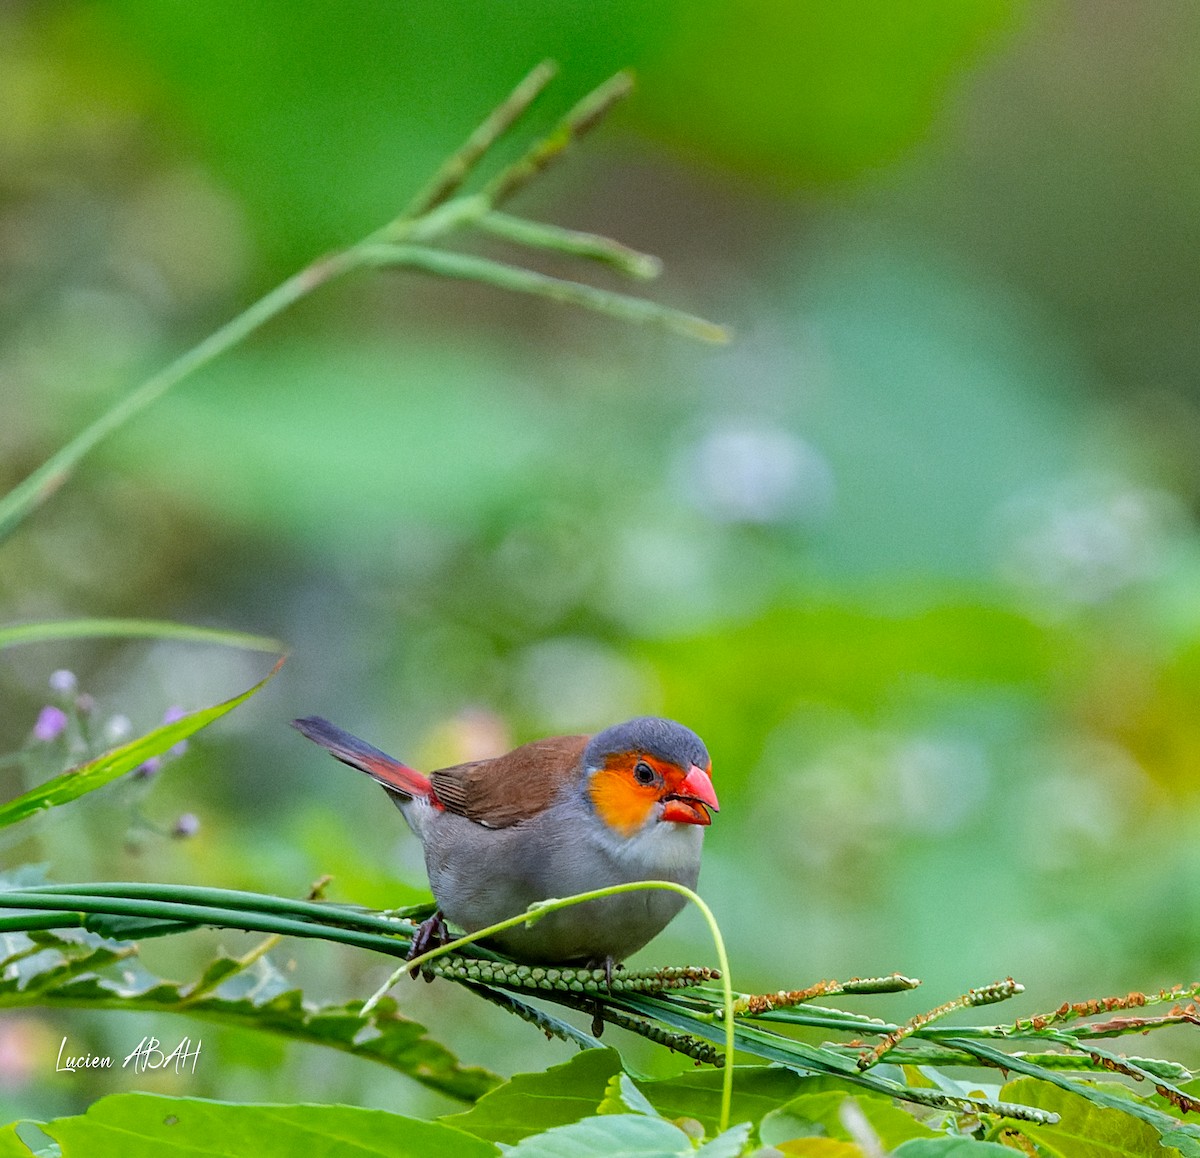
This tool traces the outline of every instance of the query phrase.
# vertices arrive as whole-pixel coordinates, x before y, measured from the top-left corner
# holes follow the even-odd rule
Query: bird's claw
[[[406,959],[411,960],[448,943],[451,939],[449,932],[440,909],[418,926]],[[414,980],[420,971],[420,967],[414,967],[409,973]],[[433,978],[432,974],[425,974],[426,981],[432,982]]]
[[[615,971],[623,968],[622,964],[614,959],[612,955],[606,955],[603,959],[595,958],[588,960],[583,967],[587,970],[602,969],[604,973],[605,983],[611,993],[612,984]]]
[[[611,995],[614,970],[623,967],[610,955],[606,955],[603,961],[588,967],[603,968],[606,986]],[[598,1039],[602,1036],[604,1025],[602,1002],[597,997],[593,1006],[592,1036]]]

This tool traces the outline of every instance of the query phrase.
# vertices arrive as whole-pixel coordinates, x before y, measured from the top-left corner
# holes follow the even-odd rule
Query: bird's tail
[[[431,798],[433,794],[430,780],[418,771],[394,759],[378,749],[323,719],[316,716],[293,720],[293,724],[304,736],[327,750],[340,761],[365,773],[390,792],[410,798]]]

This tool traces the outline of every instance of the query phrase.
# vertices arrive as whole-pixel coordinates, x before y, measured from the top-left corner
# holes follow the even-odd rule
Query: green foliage
[[[0,964],[0,1009],[47,1007],[101,1008],[184,1015],[328,1048],[382,1064],[448,1096],[470,1102],[496,1085],[500,1079],[478,1067],[463,1067],[448,1049],[429,1037],[424,1026],[400,1014],[392,1000],[381,1002],[367,1017],[360,1013],[361,1002],[317,1004],[305,998],[300,990],[291,987],[263,956],[248,960],[221,956],[212,961],[196,981],[182,984],[161,979],[138,965],[136,945],[106,943],[94,936],[68,937],[45,930],[27,935],[11,933],[0,936],[5,955]]]
[[[27,1145],[18,1129],[21,1123],[12,1123],[0,1130],[0,1158],[28,1158],[32,1152],[36,1158],[59,1158],[61,1152],[53,1142],[43,1136],[36,1142]],[[29,1125],[23,1128],[29,1133]]]
[[[1014,1148],[996,1143],[958,1135],[913,1139],[904,1143],[895,1152],[901,1158],[1013,1158]]]
[[[814,1077],[801,1080],[798,1084],[798,1094],[774,1112],[816,1129],[812,1131],[841,1141],[854,1141],[853,1137],[839,1117],[838,1111],[848,1096],[853,1096],[866,1121],[886,1150],[891,1151],[910,1140],[933,1138],[935,1133],[889,1099],[857,1090],[847,1082],[827,1077]]]
[[[673,1078],[638,1082],[637,1087],[661,1115],[669,1119],[687,1118],[699,1121],[708,1133],[714,1135],[719,1131],[720,1087],[718,1072],[708,1069],[695,1069]],[[794,1070],[779,1066],[734,1066],[734,1092],[731,1120],[758,1122],[788,1103],[807,1081]]]
[[[1117,1084],[1073,1080],[1056,1071],[1043,1069],[1026,1060],[1009,1056],[1005,1065],[1018,1073],[1040,1079],[1039,1098],[1058,1102],[1060,1094],[1075,1096],[1069,1104],[1079,1113],[1084,1105],[1089,1105],[1094,1109],[1116,1111],[1125,1118],[1132,1117],[1156,1131],[1162,1138],[1171,1137],[1171,1145],[1193,1158],[1200,1158],[1200,1126],[1183,1123],[1146,1100],[1130,1094],[1126,1087]],[[1000,1065],[1003,1052],[979,1042],[967,1042],[959,1038],[956,1044],[981,1059]],[[1089,1131],[1109,1129],[1113,1119],[1104,1117],[1092,1118],[1089,1111]],[[1055,1093],[1046,1092],[1046,1085],[1055,1088]],[[1122,1119],[1123,1130],[1129,1130],[1128,1124]],[[1187,1104],[1182,1112],[1195,1107]]]
[[[235,1104],[130,1092],[99,1099],[85,1114],[38,1124],[39,1128],[61,1146],[63,1158],[155,1158],[169,1151],[221,1154],[236,1158],[291,1158],[298,1153],[335,1154],[349,1158],[442,1158],[481,1158],[499,1153],[496,1147],[446,1126],[381,1111],[344,1106]]]
[[[774,1144],[810,1137],[855,1144],[864,1129],[888,1149],[935,1137],[938,1111],[945,1129],[971,1121],[1054,1141],[1065,1157],[1081,1146],[1122,1140],[1132,1155],[1150,1139],[1167,1139],[1190,1158],[1200,1153],[1200,1131],[1124,1087],[1067,1077],[1061,1069],[1115,1068],[1132,1076],[1147,1075],[1172,1108],[1192,1108],[1190,1095],[1162,1075],[1164,1067],[1117,1055],[1097,1044],[1096,1037],[1153,1029],[1188,1016],[1175,1010],[1163,1017],[1129,1016],[1110,1023],[1089,1020],[1123,1003],[1087,1003],[1005,1026],[940,1028],[939,1021],[953,1011],[1010,998],[1021,989],[1011,981],[978,988],[900,1026],[808,1005],[814,996],[839,992],[884,993],[910,988],[911,980],[895,977],[735,998],[737,1048],[787,1065],[728,1069],[653,1081],[630,1081],[615,1050],[586,1048],[569,1063],[496,1086],[492,1075],[466,1068],[385,1000],[366,1017],[363,1004],[312,1007],[299,992],[249,975],[262,953],[213,961],[193,986],[131,976],[126,964],[135,946],[68,939],[41,928],[96,921],[86,913],[171,919],[170,933],[203,923],[326,936],[397,954],[408,944],[412,925],[359,910],[206,888],[144,885],[34,886],[10,887],[4,900],[28,912],[2,919],[5,928],[31,931],[9,947],[0,1005],[72,1005],[176,1012],[255,1028],[381,1061],[437,1090],[478,1103],[448,1122],[484,1140],[541,1148],[579,1145],[647,1147],[668,1145],[665,1131],[631,1125],[629,1115],[689,1123],[710,1136],[714,1154],[734,1146],[725,1122],[749,1122]],[[581,995],[568,988],[538,988],[538,997],[610,1019],[621,1010],[647,1019],[639,1031],[659,1040],[655,1022],[717,1042],[726,1035],[718,1020],[728,999],[698,983],[676,994],[681,972],[669,969],[656,996],[618,990]],[[979,1063],[1028,1075],[992,1096],[929,1075],[930,1050],[952,1065]],[[810,1045],[767,1025],[837,1027],[849,1033],[878,1037],[878,1047]],[[1074,1051],[1048,1068],[1031,1054],[1000,1050],[988,1040],[1049,1040]],[[492,967],[488,984],[446,975],[520,1013],[524,1002],[501,990],[526,984]],[[1193,997],[1191,989],[1128,997],[1125,1008]],[[927,1109],[924,1124],[893,1103],[895,1098]],[[365,931],[376,926],[408,932],[392,939]],[[724,1078],[733,1076],[735,1098],[727,1111]],[[913,1077],[907,1086],[888,1075],[895,1071]],[[1191,1075],[1178,1068],[1171,1078],[1186,1082]],[[891,1063],[886,1072],[871,1068],[880,1059]],[[848,1098],[854,1099],[853,1122],[845,1113]],[[540,1027],[557,1032],[545,1015]],[[1067,1129],[1055,1129],[1067,1110]],[[595,1045],[575,1032],[578,1045]],[[105,976],[119,962],[119,976]]]
[[[116,748],[77,768],[73,768],[0,806],[0,829],[14,824],[44,809],[65,804],[101,787],[141,766],[152,757],[161,754],[243,703],[265,687],[283,664],[282,658],[267,676],[244,692],[210,708],[186,714],[176,721],[159,726],[148,733]]]
[[[703,417],[693,402],[657,404],[640,381],[620,408],[613,379],[596,375],[597,401],[568,412],[492,357],[451,358],[434,342],[396,378],[393,346],[356,333],[340,344],[308,335],[281,358],[241,359],[114,451],[230,524],[307,540],[328,555],[389,556],[400,520],[436,527],[425,583],[396,586],[401,636],[427,615],[471,644],[430,647],[443,664],[412,663],[423,686],[474,649],[494,664],[567,630],[610,643],[646,665],[672,713],[701,720],[731,781],[757,778],[762,836],[781,895],[795,896],[795,849],[835,865],[809,903],[834,907],[883,879],[899,890],[902,826],[883,792],[915,771],[880,762],[876,782],[830,754],[832,736],[898,727],[969,726],[1000,706],[991,751],[1008,750],[1012,735],[1101,739],[1145,758],[1151,776],[1189,780],[1194,766],[1195,598],[1162,588],[1111,611],[1105,586],[1070,592],[1071,566],[1097,549],[1076,517],[1065,537],[1062,606],[996,590],[936,591],[880,609],[877,593],[817,597],[795,582],[807,563],[800,520],[717,526],[722,518],[667,515],[652,493],[670,436]],[[1200,1155],[1185,1067],[1115,1053],[1101,1039],[1194,1019],[1193,1013],[1123,1018],[1120,1029],[1066,1015],[965,1029],[933,1024],[965,999],[897,1025],[797,1003],[756,1013],[757,996],[743,994],[734,1030],[739,1051],[781,1064],[735,1068],[734,1128],[722,1134],[717,1071],[635,1082],[613,1051],[589,1048],[567,1065],[506,1083],[464,1066],[386,1001],[365,1018],[355,1002],[318,1004],[272,981],[264,959],[218,957],[189,985],[126,973],[135,949],[48,933],[75,923],[110,937],[161,937],[207,925],[327,939],[401,956],[412,927],[371,914],[246,893],[118,884],[9,894],[29,907],[0,926],[30,931],[6,959],[0,1004],[185,1013],[367,1057],[461,1099],[491,1090],[470,1112],[436,1125],[320,1108],[110,1099],[45,1127],[79,1153],[106,1153],[118,1127],[128,1154],[192,1130],[214,1149],[319,1146],[336,1127],[436,1154],[457,1122],[486,1145],[516,1141],[518,1153],[695,1153],[734,1156],[754,1140],[815,1158],[849,1158],[887,1148],[910,1158],[996,1153],[997,1139],[1052,1157],[1155,1153],[1163,1145]],[[827,269],[816,310],[783,296],[780,314],[804,313],[832,371],[841,425],[803,414],[837,472],[842,516],[827,538],[825,562],[903,563],[990,576],[981,524],[1026,483],[1063,469],[1071,420],[1027,388],[1044,367],[1006,350],[992,295],[957,329],[944,327],[958,282],[904,260]],[[518,15],[595,67],[605,53],[648,62],[649,91],[673,94],[640,120],[687,150],[704,134],[713,157],[791,183],[800,175],[858,172],[918,133],[932,115],[932,94],[1018,7],[1006,0],[925,0],[900,15],[751,1],[690,11],[687,32],[667,38],[669,16],[630,21],[630,4],[582,15],[535,5]],[[346,207],[328,193],[333,180],[366,223],[416,150],[386,149],[386,166],[337,164],[393,112],[424,122],[438,86],[437,20],[464,20],[453,4],[414,30],[394,13],[329,6],[307,21],[271,3],[253,19],[195,5],[166,26],[141,0],[122,0],[128,51],[163,60],[164,102],[193,112],[234,185],[251,183],[270,249],[344,235]],[[389,227],[313,267],[111,409],[0,504],[0,531],[12,529],[59,486],[80,456],[181,378],[321,282],[357,267],[393,266],[473,280],[713,339],[718,330],[662,306],[481,257],[429,247],[466,228],[555,257],[585,257],[632,278],[654,275],[658,263],[603,237],[512,217],[495,210],[628,87],[618,76],[473,196],[456,196],[459,184],[549,77],[538,69]],[[985,889],[966,872],[929,870],[888,909],[911,936],[925,937],[934,912],[1019,927],[1013,899],[1041,869],[994,873]],[[716,994],[700,987],[683,995],[549,997],[573,1011],[603,1015],[666,1045],[725,1039]],[[688,535],[717,558],[697,626],[671,633],[676,587],[654,602],[618,588],[630,566],[620,535],[645,518],[650,570],[706,570]],[[1095,789],[1031,808],[996,766],[1004,784],[961,837],[962,866],[988,859],[980,836],[1008,842],[1023,811],[1039,849],[1060,847],[1049,825],[1074,817]],[[92,790],[188,733],[173,724],[11,802],[0,824]],[[459,102],[491,89],[485,66],[527,51],[533,37],[501,36],[477,14]],[[118,634],[195,639],[192,629],[94,621],[0,630],[0,644]],[[595,1040],[520,998],[490,965],[472,991],[585,1048]],[[1147,940],[1189,946],[1169,896],[1137,890],[1138,849],[1121,849],[1127,892],[1162,897]],[[343,84],[381,86],[401,69],[412,92],[377,101],[373,117],[345,117]],[[442,700],[502,703],[509,689],[481,663]],[[270,21],[300,23],[301,69],[256,67],[275,52]],[[770,773],[823,760],[832,803],[812,798]],[[933,1066],[1026,1074],[1002,1088],[955,1083]],[[559,524],[535,511],[521,541],[526,508],[550,495],[573,509]],[[949,778],[916,799],[908,824],[928,824]],[[1154,1098],[1085,1075],[1106,1069],[1160,1090]],[[330,400],[371,419],[358,429],[329,422]],[[779,921],[763,922],[775,958],[787,956]],[[0,1153],[26,1153],[13,1127],[0,1133]],[[298,148],[286,120],[304,123],[315,147]],[[519,559],[506,603],[499,561]],[[875,951],[893,933],[862,921]],[[855,373],[887,384],[855,395]],[[856,820],[846,842],[828,814]],[[245,697],[196,715],[198,728]],[[810,845],[803,824],[811,816],[824,834]],[[757,900],[749,886],[736,892],[743,912]],[[318,447],[332,469],[307,470]],[[1024,753],[1040,782],[1042,751]],[[110,27],[97,8],[84,24]],[[1194,998],[1195,988],[1149,1001]]]
[[[618,1158],[667,1158],[691,1156],[696,1152],[688,1134],[665,1120],[637,1114],[620,1114],[581,1120],[565,1126],[559,1126],[522,1140],[511,1153],[526,1158],[574,1158],[578,1156],[614,1156]]]
[[[806,1154],[813,1158],[860,1158],[861,1129],[883,1150],[911,1158],[983,1158],[1015,1151],[992,1140],[1021,1133],[1045,1156],[1069,1158],[1159,1153],[1159,1133],[1132,1116],[1147,1103],[1123,1087],[1115,1095],[1117,1108],[1103,1108],[1079,1096],[1043,1083],[1021,1079],[1004,1087],[1002,1098],[1038,1106],[1061,1122],[1038,1124],[996,1116],[948,1115],[920,1121],[887,1100],[866,1094],[848,1083],[824,1078],[805,1078],[781,1067],[738,1067],[734,1116],[757,1144],[777,1147],[789,1154]],[[539,1074],[521,1074],[484,1097],[472,1111],[444,1119],[478,1136],[507,1144],[520,1143],[519,1153],[558,1154],[570,1143],[603,1145],[660,1146],[663,1153],[675,1153],[676,1137],[656,1128],[632,1126],[633,1118],[684,1124],[692,1134],[702,1129],[717,1153],[735,1134],[718,1135],[713,1114],[716,1087],[708,1075],[635,1083],[616,1066],[614,1054],[588,1050],[570,1063]],[[852,1130],[844,1113],[851,1100],[859,1123]],[[731,1153],[739,1153],[747,1138],[743,1133]],[[605,1118],[617,1120],[612,1129],[605,1128]]]
[[[532,1134],[580,1120],[595,1112],[604,1099],[608,1082],[622,1070],[620,1056],[615,1049],[584,1050],[565,1064],[551,1067],[541,1073],[519,1074],[481,1097],[469,1111],[442,1119],[476,1136],[512,1145]]]
[[[1165,1148],[1176,1147],[1183,1155],[1200,1155],[1200,1133],[1193,1127],[1185,1132],[1178,1130],[1179,1124],[1167,1116],[1148,1118],[1143,1112],[1149,1108],[1126,1087],[1113,1083],[1085,1083],[1078,1093],[1026,1077],[1005,1084],[1002,1095],[1058,1114],[1058,1122],[1052,1127],[1028,1123],[1006,1123],[1005,1127],[1027,1137],[1046,1158],[1157,1158]]]

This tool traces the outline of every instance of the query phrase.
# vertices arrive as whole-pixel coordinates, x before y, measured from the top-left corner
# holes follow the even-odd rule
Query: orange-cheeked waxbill
[[[300,733],[382,785],[422,843],[430,886],[444,919],[470,933],[524,912],[534,902],[639,880],[668,880],[694,889],[699,873],[703,832],[718,806],[707,748],[695,733],[673,720],[641,716],[593,735],[558,736],[528,743],[496,758],[460,764],[424,775],[317,716],[293,721]],[[684,905],[684,897],[666,890],[643,890],[576,905],[496,935],[489,943],[515,959],[527,962],[598,965],[623,961],[657,935]]]

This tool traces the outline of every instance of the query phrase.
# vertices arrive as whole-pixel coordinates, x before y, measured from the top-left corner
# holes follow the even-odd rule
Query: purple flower
[[[152,756],[134,770],[133,776],[137,778],[147,779],[152,777],[157,774],[161,767],[162,761],[162,756]]]
[[[36,740],[44,742],[52,741],[62,734],[68,723],[68,718],[65,712],[57,706],[47,705],[41,709],[33,729],[33,735]]]
[[[189,812],[180,815],[172,830],[172,836],[179,838],[188,838],[193,836],[199,831],[200,821],[196,814]]]
[[[169,724],[179,721],[187,714],[181,707],[172,706],[164,713],[163,724]],[[169,757],[177,757],[183,754],[188,749],[188,741],[184,739],[172,746],[165,755]]]

